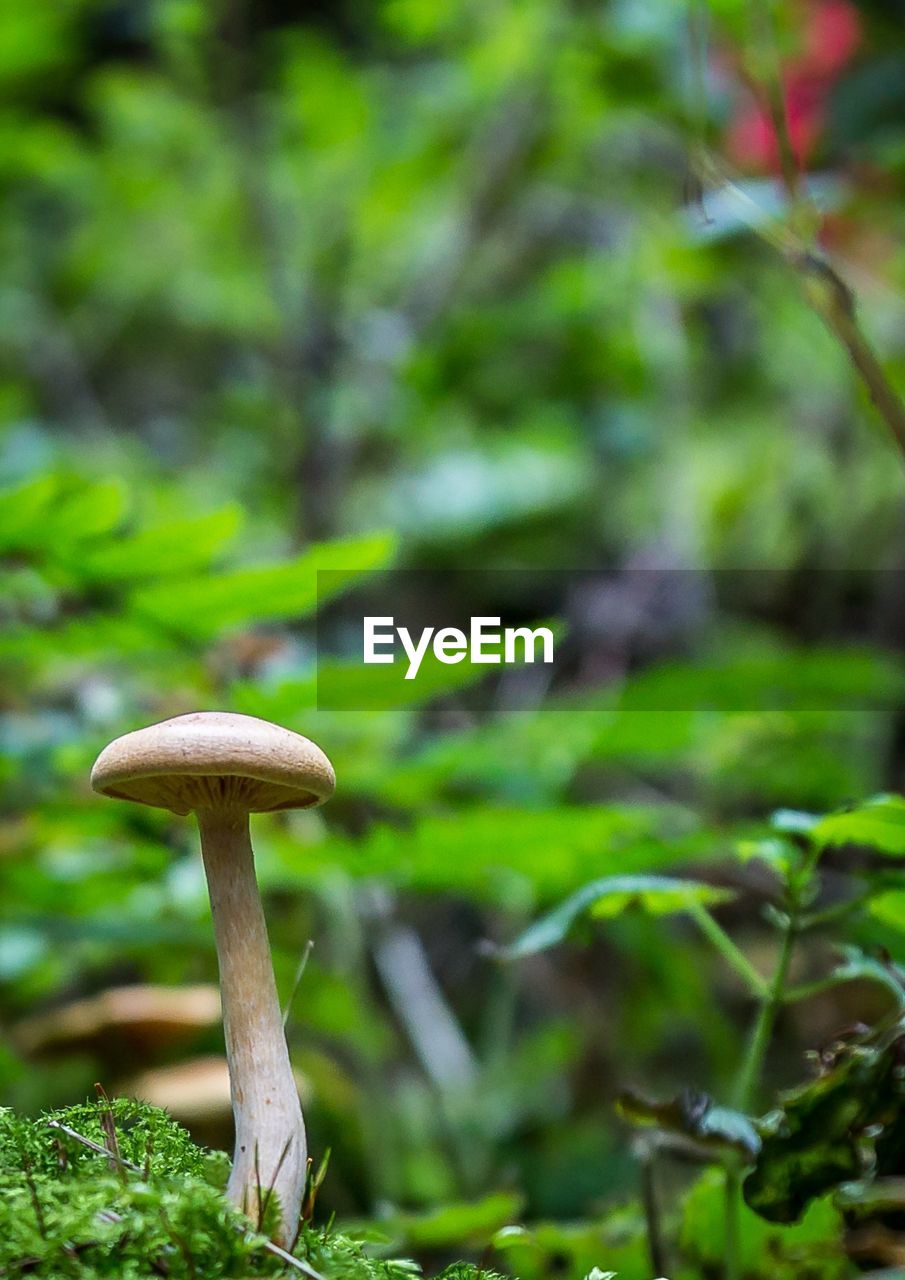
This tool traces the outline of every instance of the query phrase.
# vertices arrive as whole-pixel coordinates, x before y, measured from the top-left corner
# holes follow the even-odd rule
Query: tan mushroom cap
[[[120,1084],[117,1092],[165,1109],[178,1121],[189,1124],[232,1119],[232,1101],[228,1062],[225,1056],[212,1055],[191,1059],[169,1066],[149,1069]],[[293,1074],[300,1097],[310,1100],[311,1090],[308,1080],[297,1070]]]
[[[165,1109],[173,1118],[182,1123],[216,1120],[226,1120],[232,1116],[232,1105],[228,1063],[225,1056],[207,1056],[168,1066],[145,1071],[118,1085],[117,1092]]]
[[[44,1053],[90,1046],[100,1049],[108,1042],[119,1044],[125,1041],[144,1052],[165,1048],[219,1023],[221,1018],[220,992],[215,985],[201,984],[183,987],[137,984],[113,988],[44,1013],[30,1015],[12,1028],[13,1041],[26,1053]]]
[[[332,796],[336,779],[329,759],[317,745],[301,735],[252,716],[222,712],[199,712],[176,717],[125,735],[113,741],[101,752],[91,772],[92,789],[108,796],[164,808],[181,815],[205,808],[230,808],[255,813],[316,806]]]

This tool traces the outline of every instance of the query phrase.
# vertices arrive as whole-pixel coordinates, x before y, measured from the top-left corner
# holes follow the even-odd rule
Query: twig
[[[541,83],[528,81],[501,102],[469,144],[464,155],[464,172],[461,179],[464,197],[456,235],[446,241],[443,253],[433,261],[431,268],[417,279],[407,299],[402,300],[400,311],[408,322],[413,340],[425,337],[450,306],[473,264],[475,255],[482,243],[499,225],[500,218],[508,209],[507,197],[524,172],[538,139],[545,114],[544,92]]]
[[[288,1252],[271,1241],[265,1241],[263,1247],[274,1256],[308,1276],[310,1280],[324,1280],[323,1276],[307,1262]]]
[[[62,421],[72,421],[81,426],[109,426],[109,420],[91,382],[86,362],[75,342],[72,330],[54,314],[46,298],[43,283],[36,275],[31,284],[31,305],[38,332],[26,336],[22,353],[23,362],[34,380],[49,410]]]
[[[775,21],[770,0],[756,0],[753,9],[757,48],[760,63],[766,73],[764,87],[768,111],[775,136],[783,182],[793,203],[797,202],[802,194],[801,172],[790,132],[788,113],[777,47]]]
[[[905,457],[905,405],[882,367],[857,318],[856,302],[853,292],[825,257],[810,246],[801,244],[788,257],[803,279],[807,300],[845,351],[850,363],[862,382],[872,402],[892,434],[900,453]],[[789,128],[788,112],[776,45],[772,11],[769,0],[757,0],[755,14],[758,24],[762,59],[767,71],[765,87],[779,154],[783,182],[794,210],[801,198],[801,177]]]
[[[807,254],[794,263],[805,279],[805,293],[811,305],[844,348],[853,367],[859,375],[872,403],[890,430],[900,451],[905,455],[905,405],[886,374],[858,321],[854,293],[826,259],[814,254]]]
[[[774,247],[802,279],[806,300],[843,348],[848,359],[880,416],[888,428],[900,453],[905,459],[905,405],[879,361],[858,320],[855,295],[826,257],[808,244],[790,226],[776,220],[765,221],[762,210],[750,197],[728,178],[712,157],[698,153],[695,162],[702,179],[731,199],[739,216],[751,229]]]
[[[48,1127],[58,1130],[96,1153],[104,1156],[109,1161],[114,1160],[122,1167],[137,1173],[143,1172],[139,1166],[125,1159],[121,1155],[114,1156],[109,1149],[80,1134],[65,1124],[51,1119],[47,1121]]]
[[[116,1131],[116,1122],[106,1092],[101,1083],[95,1083],[95,1088],[100,1104],[100,1121],[105,1137],[106,1146],[110,1156],[110,1167],[119,1173],[124,1181],[124,1171]]]

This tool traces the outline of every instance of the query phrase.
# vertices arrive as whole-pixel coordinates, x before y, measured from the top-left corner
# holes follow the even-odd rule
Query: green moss
[[[109,1103],[89,1103],[29,1120],[0,1109],[0,1276],[94,1279],[113,1276],[128,1280],[213,1280],[220,1277],[300,1276],[266,1249],[264,1239],[223,1196],[226,1158],[195,1146],[187,1133],[162,1111],[124,1098]],[[417,1269],[412,1263],[369,1259],[358,1242],[336,1233],[306,1227],[296,1245],[296,1253],[329,1280],[399,1280]],[[115,1136],[119,1160],[109,1154],[111,1131]],[[81,1138],[96,1144],[102,1151],[93,1151]]]
[[[35,1120],[22,1119],[7,1109],[0,1110],[0,1175],[22,1169],[23,1161],[28,1162],[35,1177],[46,1175],[55,1179],[92,1176],[110,1172],[110,1157],[93,1151],[85,1143],[66,1134],[67,1128],[96,1145],[106,1148],[107,1140],[104,1125],[112,1123],[120,1158],[124,1163],[151,1170],[156,1178],[187,1176],[204,1178],[210,1157],[220,1154],[207,1152],[193,1143],[188,1133],[164,1112],[147,1104],[125,1098],[118,1098],[105,1102],[89,1102],[44,1115]]]

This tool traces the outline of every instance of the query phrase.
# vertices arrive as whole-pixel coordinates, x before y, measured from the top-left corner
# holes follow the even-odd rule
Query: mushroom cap
[[[91,773],[91,787],[103,795],[167,809],[181,816],[202,808],[230,808],[253,813],[313,807],[328,799],[335,789],[335,775],[329,759],[317,745],[299,734],[252,716],[221,712],[199,712],[176,717],[127,734],[111,742],[98,756]]]
[[[168,1066],[144,1071],[118,1086],[117,1092],[136,1098],[167,1110],[180,1123],[230,1119],[232,1112],[229,1071],[227,1059],[222,1056],[207,1056]]]
[[[120,1084],[116,1092],[165,1108],[176,1121],[190,1125],[214,1121],[229,1121],[232,1116],[232,1101],[228,1059],[224,1056],[211,1055],[191,1059],[169,1066],[149,1069]],[[312,1091],[308,1080],[297,1069],[293,1074],[299,1094],[303,1101],[310,1100]]]
[[[126,1042],[145,1053],[174,1044],[220,1022],[221,1014],[219,989],[207,984],[179,987],[139,984],[113,988],[44,1013],[31,1015],[12,1028],[13,1039],[26,1053],[44,1053],[90,1047],[98,1051]]]

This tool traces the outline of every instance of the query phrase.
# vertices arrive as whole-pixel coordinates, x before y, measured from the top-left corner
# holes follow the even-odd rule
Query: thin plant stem
[[[689,913],[703,934],[729,966],[740,976],[753,995],[762,1001],[769,995],[769,986],[744,954],[706,908],[701,903],[693,901],[689,905]]]
[[[835,990],[847,982],[864,981],[874,981],[876,985],[895,997],[900,1008],[902,1003],[902,990],[900,985],[892,974],[882,976],[878,973],[866,973],[853,969],[852,971],[833,974],[824,979],[790,988],[784,994],[784,1003],[790,1004],[813,998],[828,991]]]
[[[40,1235],[46,1240],[48,1238],[46,1221],[33,1173],[33,1167],[30,1157],[23,1155],[23,1169]]]
[[[834,925],[863,909],[870,901],[874,895],[872,891],[867,891],[862,894],[820,910],[803,914],[799,919],[799,932]]]
[[[695,141],[693,150],[705,155],[709,144],[709,109],[707,83],[707,51],[708,45],[706,0],[690,0],[687,19],[687,36],[690,76],[687,110],[689,131]],[[693,164],[688,171],[687,199],[698,205],[702,223],[707,224],[709,220],[704,200],[703,180],[699,172]]]
[[[739,1213],[741,1202],[741,1181],[738,1163],[733,1159],[727,1166],[725,1171],[724,1194],[725,1222],[725,1246],[724,1250],[725,1280],[739,1280],[741,1272],[740,1228]]]
[[[790,875],[786,890],[785,912],[778,914],[781,921],[781,939],[779,953],[772,978],[761,1000],[735,1086],[734,1106],[744,1112],[750,1111],[760,1081],[778,1015],[786,999],[789,974],[796,940],[799,932],[803,906],[809,901],[811,885],[819,855],[819,847],[808,849],[799,868]],[[725,1176],[725,1211],[726,1217],[725,1280],[740,1280],[741,1270],[740,1246],[741,1170],[738,1160],[733,1158],[727,1165]]]
[[[751,1107],[756,1089],[759,1082],[777,1018],[785,999],[785,992],[797,931],[797,912],[790,911],[785,924],[775,971],[767,996],[762,1002],[752,1029],[747,1049],[736,1085],[734,1105],[745,1112]]]
[[[642,1200],[645,1218],[650,1266],[654,1275],[665,1276],[668,1268],[661,1224],[655,1165],[656,1157],[656,1146],[652,1143],[645,1142],[640,1154]]]
[[[826,261],[809,254],[806,260],[796,264],[805,276],[808,301],[843,347],[877,411],[889,428],[900,451],[905,455],[905,404],[891,383],[863,331],[858,320],[854,295],[849,287]]]
[[[736,1084],[734,1104],[739,1110],[746,1111],[750,1108],[759,1081],[777,1017],[783,1003],[796,932],[795,914],[790,912],[786,919],[779,956],[772,980],[762,997]],[[740,1244],[741,1173],[737,1160],[733,1159],[726,1165],[724,1186],[725,1202],[725,1280],[740,1280],[741,1270]]]
[[[295,1256],[273,1242],[265,1240],[261,1242],[262,1247],[268,1252],[290,1266],[308,1276],[310,1280],[324,1280],[323,1276],[312,1266],[306,1261]]]
[[[787,224],[775,219],[765,219],[760,206],[731,179],[712,156],[700,151],[696,158],[697,169],[704,184],[718,190],[730,200],[738,216],[756,234],[776,249],[801,278],[806,301],[840,344],[879,415],[889,430],[900,453],[905,457],[905,404],[891,382],[860,325],[855,295],[833,265]]]
[[[87,1148],[106,1157],[109,1161],[112,1157],[109,1149],[80,1134],[68,1126],[55,1120],[51,1119],[46,1122],[48,1127],[58,1130]],[[139,1166],[120,1157],[115,1157],[120,1166],[131,1171],[138,1173],[143,1172]]]
[[[888,377],[859,322],[854,294],[832,265],[809,243],[803,241],[788,227],[788,235],[800,242],[795,251],[785,255],[802,278],[806,299],[839,343],[877,411],[889,429],[900,452],[905,458],[905,404]],[[768,105],[778,147],[783,182],[792,206],[792,222],[801,221],[794,216],[802,203],[802,181],[789,128],[787,104],[776,46],[774,18],[770,0],[757,0],[755,11]]]
[[[705,148],[709,143],[710,121],[707,80],[708,42],[708,13],[706,0],[691,0],[688,10],[688,34],[691,69],[691,85],[690,110],[691,124],[700,147]]]
[[[293,1003],[298,991],[314,946],[314,939],[309,939],[303,949],[294,978],[293,985],[285,1004],[282,1017],[283,1030],[286,1030]]]
[[[763,80],[767,107],[776,140],[782,178],[794,206],[802,196],[802,178],[799,163],[791,137],[788,112],[777,46],[776,23],[771,0],[757,0],[752,7],[758,60],[764,72]]]

